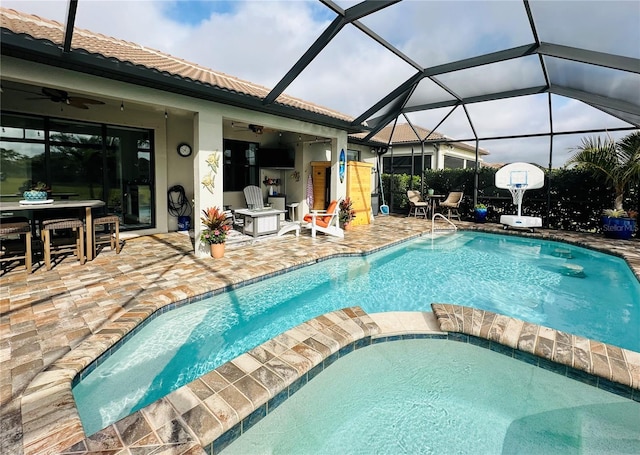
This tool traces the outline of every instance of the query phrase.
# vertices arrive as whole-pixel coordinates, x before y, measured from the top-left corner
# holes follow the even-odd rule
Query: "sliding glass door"
[[[2,132],[0,138],[0,198],[6,201],[14,201],[22,198],[22,192],[39,182],[46,184],[54,199],[100,199],[106,201],[106,211],[120,215],[122,230],[150,228],[155,226],[153,174],[154,162],[152,131],[147,130],[7,113],[1,115]]]

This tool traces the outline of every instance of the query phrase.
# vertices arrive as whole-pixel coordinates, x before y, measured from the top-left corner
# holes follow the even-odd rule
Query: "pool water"
[[[168,394],[172,391],[275,336],[318,315],[349,306],[360,306],[368,313],[391,311],[430,311],[431,302],[445,302],[485,309],[640,352],[640,284],[624,261],[618,258],[565,244],[506,236],[470,232],[456,234],[437,239],[421,238],[368,256],[328,260],[173,310],[153,320],[78,384],[73,391],[86,434],[91,434]]]
[[[404,340],[373,345],[353,352],[333,364],[223,450],[224,455],[295,454],[450,454],[601,454],[637,453],[640,442],[640,403],[613,394],[477,346],[445,340]]]

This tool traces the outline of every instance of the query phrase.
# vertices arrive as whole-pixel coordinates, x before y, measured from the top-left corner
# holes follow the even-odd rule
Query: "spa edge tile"
[[[335,353],[339,350],[341,346],[339,342],[334,338],[323,333],[319,332],[314,335],[311,339],[327,347],[331,353]],[[310,346],[314,347],[313,345]]]
[[[266,364],[265,365],[256,370],[252,372],[250,376],[261,384],[269,393],[270,397],[274,396],[278,391],[283,389],[286,385],[286,379],[279,375],[271,368]]]
[[[204,404],[201,404],[182,414],[182,418],[188,427],[196,436],[201,444],[205,444],[213,440],[223,432],[223,426]]]
[[[278,357],[297,371],[297,375],[300,376],[306,373],[315,363],[312,362],[304,356],[301,355],[294,350],[290,349]]]
[[[322,361],[323,357],[321,353],[314,349],[310,346],[304,343],[299,343],[294,346],[291,349],[299,355],[304,357],[310,362],[312,366],[316,365]]]
[[[237,357],[232,360],[235,365],[247,374],[248,374],[254,371],[263,364],[254,357],[248,353],[244,353]]]
[[[280,357],[271,360],[264,365],[274,372],[280,377],[284,380],[285,387],[289,385],[298,377],[299,377],[300,373],[296,368],[289,364],[283,359]],[[275,394],[270,390],[271,397]],[[302,374],[308,370],[307,368]]]
[[[245,416],[252,412],[254,408],[251,402],[238,388],[232,385],[218,392],[218,394],[237,414],[240,421],[242,416]]]
[[[534,349],[534,353],[540,357],[547,359],[551,359],[553,354],[554,348],[554,340],[542,336],[538,336],[535,343]]]
[[[267,350],[261,345],[249,350],[248,354],[256,358],[259,362],[263,364],[274,357],[276,356]]]
[[[222,425],[222,431],[226,431],[232,427],[240,421],[238,413],[218,394],[214,394],[204,400],[203,403]]]
[[[331,354],[332,350],[328,345],[321,342],[313,338],[309,338],[303,342],[303,344],[318,352],[323,358]]]
[[[215,392],[218,392],[223,389],[227,387],[230,383],[224,378],[215,370],[213,370],[200,377],[199,379]]]
[[[167,401],[174,407],[179,414],[182,414],[196,406],[200,403],[200,401],[196,394],[187,386],[189,385],[184,385],[166,396]]]
[[[118,436],[115,426],[110,426],[93,435],[88,437],[85,440],[88,450],[92,452],[97,452],[107,450],[120,449],[124,447],[123,443]]]
[[[592,373],[600,377],[607,379],[611,379],[611,370],[608,357],[596,353],[592,353],[591,357],[592,359]]]
[[[119,435],[125,446],[130,446],[152,433],[151,428],[141,413],[134,413],[120,420],[114,424]]]
[[[205,382],[199,378],[185,385],[185,387],[188,387],[191,391],[198,399],[202,401],[214,394],[213,390],[208,386],[207,386]]]
[[[238,380],[235,384],[250,401],[254,410],[268,401],[271,396],[269,391],[266,386],[262,384],[251,376],[245,376]]]
[[[231,362],[228,362],[220,366],[215,369],[222,377],[230,383],[233,383],[244,376],[246,375],[241,369]]]
[[[155,432],[162,443],[169,444],[185,444],[194,441],[194,437],[187,428],[182,420],[178,419],[174,419],[159,428],[155,430]]]
[[[632,386],[632,379],[631,374],[626,364],[623,360],[618,359],[609,357],[609,362],[611,369],[611,380],[618,383],[628,386]]]
[[[267,408],[266,404],[263,404],[254,411],[242,421],[242,431],[243,433],[249,429],[265,417],[267,413]]]
[[[178,417],[178,415],[175,410],[165,398],[162,398],[154,402],[138,411],[142,413],[154,430],[161,427],[170,421]]]

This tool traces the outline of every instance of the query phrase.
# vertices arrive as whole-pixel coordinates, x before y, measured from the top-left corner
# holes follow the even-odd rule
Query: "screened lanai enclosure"
[[[640,3],[636,1],[427,1],[395,0],[363,1],[239,1],[185,2],[130,2],[132,21],[123,18],[109,3],[83,0],[40,2],[5,1],[2,6],[42,15],[66,23],[63,49],[41,53],[35,44],[3,29],[2,53],[143,85],[148,84],[170,91],[341,128],[352,134],[361,133],[352,140],[366,144],[385,126],[405,122],[445,134],[451,141],[466,142],[491,153],[484,160],[490,163],[529,162],[549,169],[562,167],[583,136],[598,134],[618,139],[640,128]],[[82,33],[74,32],[75,26],[144,45],[266,87],[265,95],[198,81],[183,75],[160,74],[150,65],[131,77],[131,69],[112,65],[108,59],[82,49]],[[346,114],[339,117],[319,110],[312,114],[285,102],[285,97],[295,97]],[[477,175],[473,191],[473,203],[477,200]],[[91,65],[81,66],[90,57]],[[423,143],[429,136],[416,138]]]

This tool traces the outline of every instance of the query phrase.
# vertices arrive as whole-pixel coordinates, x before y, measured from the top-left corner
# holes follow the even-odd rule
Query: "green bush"
[[[522,215],[542,217],[544,226],[554,229],[597,232],[601,231],[600,218],[603,210],[612,207],[614,192],[599,181],[587,170],[575,169],[555,169],[550,173],[545,170],[545,185],[542,189],[529,190],[525,193],[522,206]],[[473,169],[447,169],[443,170],[427,170],[424,174],[424,193],[429,188],[433,188],[436,194],[446,195],[451,191],[464,191],[464,198],[460,206],[460,212],[463,219],[473,220],[473,197],[475,173]],[[517,209],[508,190],[495,187],[495,168],[481,168],[478,173],[478,202],[486,205],[488,209],[487,220],[491,222],[498,222],[501,214],[515,214]],[[410,187],[410,176],[403,174],[393,175],[383,174],[383,183],[385,191],[385,199],[393,213],[408,213],[409,208],[406,192]],[[626,191],[623,206],[627,209],[639,210],[640,202],[640,188],[635,186]],[[421,190],[421,179],[414,175],[413,189]]]

